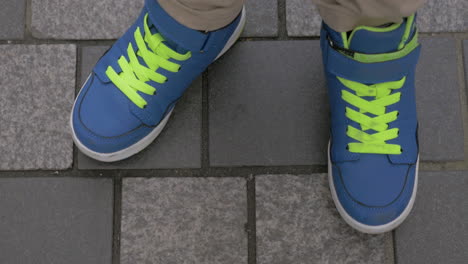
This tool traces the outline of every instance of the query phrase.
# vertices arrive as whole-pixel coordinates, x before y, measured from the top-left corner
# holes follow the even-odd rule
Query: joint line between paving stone
[[[462,38],[455,41],[456,48],[457,66],[459,84],[460,98],[460,105],[462,113],[462,118],[464,134],[464,148],[465,168],[468,167],[468,160],[466,157],[468,150],[468,113],[467,100],[468,100],[466,92],[466,88],[465,63],[464,57],[467,54],[464,54],[463,42]]]
[[[122,178],[119,174],[114,178],[113,209],[113,224],[112,247],[112,264],[120,264],[120,240],[121,228],[122,206]]]
[[[82,71],[81,67],[82,61],[82,47],[80,44],[76,44],[76,52],[77,56],[76,60],[75,77],[75,99],[78,94],[81,87],[81,83],[80,82],[82,81],[80,75],[81,77],[81,71]]]
[[[80,83],[78,82],[81,71],[81,53],[82,53],[80,45],[76,45],[76,56],[75,75],[75,93],[74,99],[77,95],[79,90]],[[74,143],[73,142],[73,147],[72,170],[74,171],[78,171],[78,151],[79,151]]]
[[[314,174],[327,173],[327,165],[308,165],[306,166],[262,166],[258,167],[254,166],[236,167],[213,167],[197,169],[190,168],[170,169],[108,169],[82,170],[78,169],[56,170],[8,170],[0,171],[0,178],[42,178],[70,177],[81,178],[114,178],[118,173],[123,178],[188,178],[192,177],[215,178],[224,178],[228,177],[237,178],[243,178],[252,175],[280,175],[284,174],[295,175]],[[463,167],[447,167],[446,165],[454,164],[445,162],[422,162],[421,171],[435,171],[458,170],[463,170]],[[436,165],[438,167],[429,167]]]
[[[325,173],[327,169],[326,165],[310,165],[306,166],[263,166],[257,167],[253,166],[237,167],[212,167],[200,169],[186,168],[162,169],[116,169],[82,170],[78,169],[56,170],[10,170],[0,171],[0,178],[19,177],[82,177],[86,178],[93,177],[105,177],[112,178],[119,174],[123,178],[136,178],[141,177],[145,178],[162,177],[213,177],[217,178],[224,177],[246,177],[250,175],[277,174],[289,174],[294,175],[318,173]]]
[[[246,182],[247,188],[247,226],[248,244],[247,242],[248,248],[248,264],[256,264],[256,252],[257,248],[256,237],[257,237],[256,232],[256,199],[255,180],[255,176],[249,175]]]
[[[31,25],[32,17],[32,6],[31,1],[33,0],[26,0],[25,4],[24,23],[24,28],[23,37],[25,40],[32,39],[32,34],[31,29],[32,23]]]
[[[397,246],[396,235],[396,231],[394,230],[393,229],[392,234],[393,251],[393,260],[394,264],[398,264],[397,253]]]
[[[10,40],[6,39],[0,40],[0,45],[10,44],[11,45],[39,45],[46,44],[50,45],[65,44],[70,44],[88,46],[109,46],[115,43],[116,39],[51,39],[49,38],[45,39],[37,38],[33,37],[30,33],[30,29],[27,29],[29,35],[28,37],[26,33],[24,39],[18,39]],[[258,36],[246,37],[242,37],[238,40],[243,41],[267,41],[290,40],[318,40],[321,38],[318,36],[288,36],[287,33],[286,24],[278,27],[278,37],[262,37]],[[468,33],[464,32],[438,32],[434,33],[428,32],[421,32],[421,36],[425,37],[438,38],[447,38],[447,37],[459,39],[468,39]],[[26,24],[30,22],[26,22]]]
[[[278,0],[278,40],[285,40],[288,38],[287,27],[287,23],[286,18],[287,14],[286,9],[286,0]]]
[[[202,106],[201,129],[201,168],[209,168],[210,164],[209,157],[209,86],[208,81],[209,69],[202,73]]]

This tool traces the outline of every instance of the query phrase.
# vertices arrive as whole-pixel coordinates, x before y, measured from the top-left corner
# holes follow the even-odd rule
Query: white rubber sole
[[[388,223],[383,225],[373,226],[363,224],[357,221],[348,214],[341,204],[337,196],[333,180],[331,160],[330,159],[330,144],[329,142],[328,151],[328,175],[330,190],[336,207],[339,213],[346,223],[355,229],[361,232],[371,234],[378,234],[388,232],[398,227],[407,217],[411,211],[413,207],[416,195],[418,182],[419,156],[416,165],[415,178],[412,197],[410,199],[409,203],[401,215],[394,220]]]
[[[106,162],[113,162],[125,159],[130,157],[136,154],[144,149],[154,141],[159,135],[163,129],[166,125],[172,113],[174,108],[168,113],[160,123],[156,126],[154,130],[142,139],[129,147],[119,151],[111,153],[101,153],[93,151],[88,148],[81,143],[77,137],[73,128],[73,124],[72,120],[73,116],[73,110],[77,101],[76,99],[71,112],[70,121],[70,125],[72,133],[73,140],[78,149],[83,153],[88,156],[99,161]],[[243,7],[239,24],[234,32],[229,39],[224,47],[215,59],[216,60],[229,50],[234,44],[240,36],[245,25],[246,17],[245,7]],[[86,80],[85,84],[88,82]]]

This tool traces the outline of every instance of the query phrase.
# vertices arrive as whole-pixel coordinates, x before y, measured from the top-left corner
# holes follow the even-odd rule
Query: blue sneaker
[[[121,160],[130,157],[147,147],[160,133],[166,124],[178,100],[196,77],[200,75],[209,65],[227,51],[239,37],[245,23],[245,10],[229,25],[219,30],[204,33],[185,27],[169,16],[155,0],[146,0],[141,14],[129,29],[97,63],[76,99],[71,116],[71,126],[75,144],[86,155],[99,161],[110,162]]]
[[[358,27],[349,34],[336,32],[324,24],[321,31],[321,45],[327,81],[331,111],[331,137],[329,147],[329,180],[331,192],[338,211],[347,223],[357,230],[367,233],[383,233],[396,228],[408,215],[412,208],[416,196],[418,168],[418,140],[417,131],[418,127],[415,100],[415,69],[420,52],[414,14],[400,23],[382,27]]]

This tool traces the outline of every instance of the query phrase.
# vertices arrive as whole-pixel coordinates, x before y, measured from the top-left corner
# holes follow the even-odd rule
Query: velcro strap
[[[398,80],[407,75],[411,71],[413,70],[419,57],[420,51],[420,44],[405,56],[398,59],[390,60],[382,62],[378,62],[368,63],[360,62],[336,50],[328,44],[326,48],[325,66],[327,71],[337,76],[350,80],[363,83],[377,83],[385,81],[391,81]]]

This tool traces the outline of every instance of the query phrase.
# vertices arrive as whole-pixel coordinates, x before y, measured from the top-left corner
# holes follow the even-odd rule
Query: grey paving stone
[[[150,179],[138,178],[126,178],[123,182],[121,248],[121,264],[146,263],[161,263],[174,264],[178,263],[235,264],[247,264],[247,238],[244,229],[247,218],[245,180],[241,178],[154,178]]]
[[[278,32],[278,5],[277,0],[247,0],[246,3],[246,12],[247,16],[246,25],[243,34],[244,37],[255,37],[257,36],[262,37],[277,36]]]
[[[328,108],[325,84],[318,41],[257,41],[253,42],[242,42],[238,44],[209,70],[209,105],[210,163],[214,166],[269,165],[287,165],[322,164],[326,162],[326,149],[329,133]]]
[[[46,2],[39,0],[32,0],[32,32],[35,37],[42,38],[67,39],[115,39],[121,36],[132,23],[139,13],[143,5],[143,0],[132,1],[122,0],[103,0],[99,1],[89,0],[76,1],[70,0],[51,0]],[[278,27],[277,1],[265,0],[253,0],[247,1],[246,6],[248,14],[247,19],[247,23],[243,35],[247,37],[258,36],[276,36]]]
[[[0,98],[0,121],[1,125],[0,134],[0,170],[57,169],[65,169],[71,167],[72,163],[73,148],[72,141],[69,131],[69,115],[73,101],[75,85],[76,47],[72,45],[0,45],[0,57],[2,62],[0,66],[0,89],[2,94]]]
[[[113,195],[113,185],[111,179],[59,178],[42,178],[0,178],[0,263],[43,264],[59,263],[76,264],[110,264],[112,251]]]
[[[466,190],[468,189],[468,172],[464,171],[458,172],[422,172],[419,178],[418,191],[418,195],[412,212],[407,219],[396,231],[395,237],[396,241],[397,262],[400,264],[437,264],[441,263],[452,264],[466,263],[468,259],[468,252],[466,248],[468,244],[468,194]]]
[[[69,39],[115,39],[120,37],[135,20],[142,8],[144,0],[102,0],[98,1],[92,0],[82,0],[78,1],[72,0],[51,0],[47,1],[37,0],[32,0],[31,4],[32,14],[31,28],[33,36],[40,38]]]
[[[138,154],[126,160],[112,163],[104,163],[89,158],[80,152],[78,155],[78,169],[144,169],[167,168],[197,168],[201,167],[201,87],[201,78],[198,78],[192,85],[181,100],[177,105],[167,125],[159,136],[149,147]]]
[[[417,74],[416,86],[417,96],[417,102],[420,126],[419,133],[421,158],[424,160],[439,161],[450,160],[464,160],[464,150],[463,145],[464,137],[460,101],[456,48],[454,39],[436,38],[422,38],[421,41],[423,47],[416,74]]]
[[[22,39],[24,36],[25,20],[25,8],[26,0],[3,0],[1,4],[2,6],[0,9],[0,39]]]
[[[93,68],[96,63],[101,57],[110,47],[111,46],[86,46],[81,48],[81,58],[79,82],[79,88],[81,88],[84,83],[87,79]]]
[[[393,264],[392,233],[381,235],[367,235],[354,230],[341,219],[333,203],[328,186],[327,176],[322,174],[296,176],[288,175],[268,175],[256,177],[257,240],[257,264],[278,264],[291,263],[298,264],[321,263],[380,263]]]
[[[286,9],[287,31],[289,36],[319,36],[322,19],[319,14],[317,7],[313,4],[311,0],[286,0]]]
[[[452,0],[448,1],[428,0],[426,4],[418,11],[418,25],[421,32],[449,32],[468,31],[468,1],[464,0]]]

